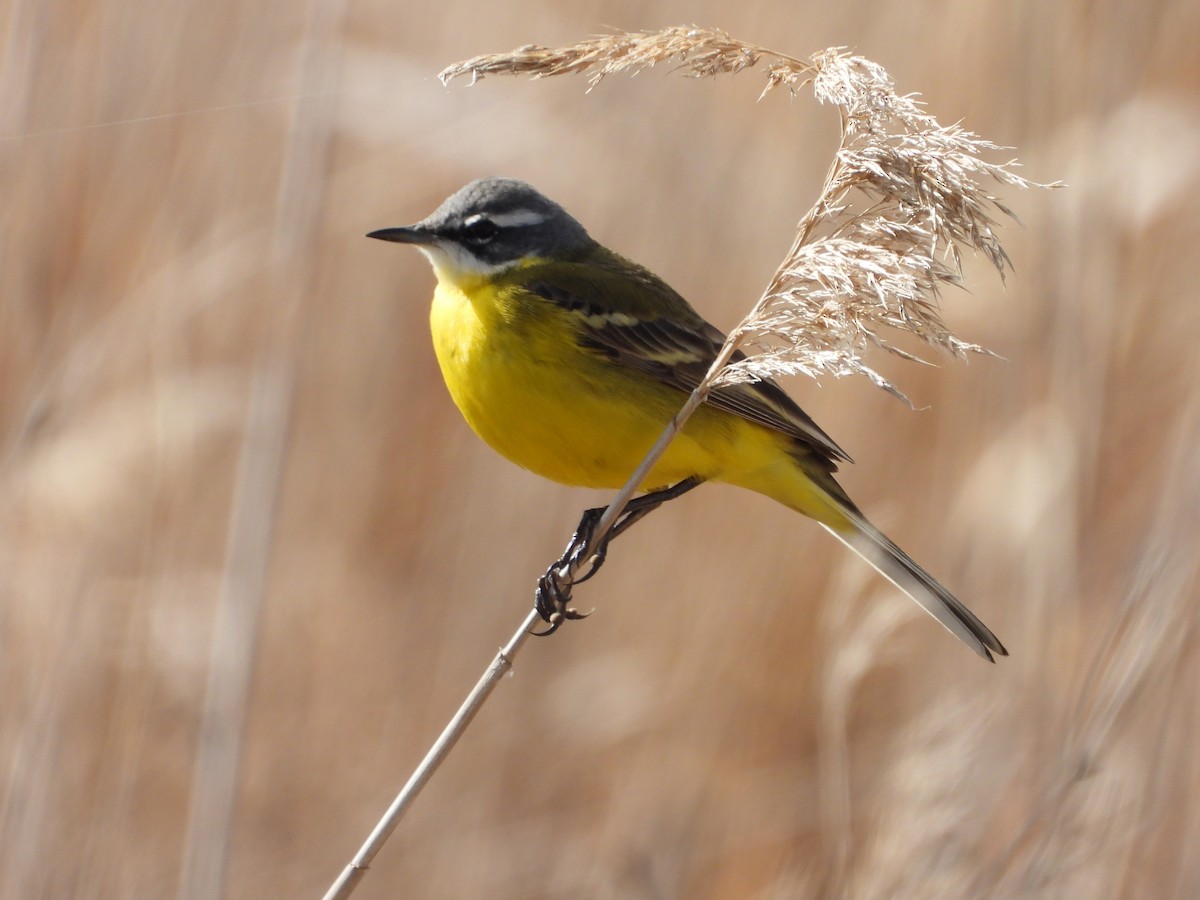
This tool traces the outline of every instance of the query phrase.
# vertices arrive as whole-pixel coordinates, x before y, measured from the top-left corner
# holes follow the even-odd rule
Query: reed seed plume
[[[817,101],[838,108],[842,141],[818,199],[800,221],[794,243],[751,312],[730,334],[731,345],[748,353],[716,374],[710,386],[797,374],[861,375],[904,400],[904,394],[863,360],[871,345],[910,360],[916,357],[892,343],[891,334],[907,334],[954,357],[985,350],[952,334],[938,308],[941,286],[961,282],[961,253],[964,248],[982,254],[1003,277],[1010,263],[996,233],[997,217],[1013,218],[1012,212],[986,189],[989,184],[1026,188],[1039,185],[1014,173],[1017,162],[991,163],[983,155],[1003,149],[956,125],[943,126],[910,95],[899,95],[884,67],[838,48],[823,50],[806,61],[739,41],[720,30],[681,26],[656,32],[616,33],[556,49],[529,45],[507,53],[480,56],[448,66],[438,75],[444,83],[468,75],[473,82],[493,74],[523,74],[538,78],[566,74],[584,74],[593,87],[610,74],[636,73],[663,63],[693,77],[735,74],[758,66],[766,72],[764,94],[781,85],[793,93],[810,84]]]
[[[443,84],[469,74],[473,83],[489,75],[530,75],[537,78],[568,74],[584,74],[593,88],[609,75],[623,73],[634,74],[660,64],[676,64],[685,74],[698,77],[737,73],[767,61],[767,90],[782,85],[795,91],[818,73],[816,67],[804,61],[742,42],[717,29],[708,29],[695,26],[675,26],[655,32],[621,32],[589,39],[564,47],[554,48],[526,45],[508,53],[487,54],[449,65],[438,75]]]

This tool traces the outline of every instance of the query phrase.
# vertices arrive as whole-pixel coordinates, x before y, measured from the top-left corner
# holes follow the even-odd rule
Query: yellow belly
[[[437,288],[430,317],[435,349],[448,390],[469,424],[488,444],[515,463],[552,480],[578,486],[617,488],[625,482],[685,399],[685,395],[636,372],[622,370],[569,341],[570,314],[549,308],[536,318],[511,305],[442,284]],[[710,478],[719,475],[719,456],[689,436],[692,426],[678,437],[647,481],[647,487],[661,486],[695,474]],[[726,425],[704,441],[719,440],[720,432],[736,430]]]
[[[531,309],[484,286],[466,291],[442,281],[436,290],[430,317],[435,350],[449,393],[474,431],[495,450],[517,464],[544,477],[569,485],[615,489],[624,484],[687,398],[685,394],[636,371],[619,367],[573,342],[571,314],[548,306]],[[694,476],[732,483],[769,496],[821,521],[842,523],[842,517],[787,451],[786,437],[711,406],[698,409],[641,486],[646,491]]]

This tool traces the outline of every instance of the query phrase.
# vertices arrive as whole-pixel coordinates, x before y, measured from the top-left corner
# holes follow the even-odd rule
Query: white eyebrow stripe
[[[544,214],[528,209],[521,209],[513,211],[490,216],[491,221],[497,226],[502,228],[539,225],[547,219]]]

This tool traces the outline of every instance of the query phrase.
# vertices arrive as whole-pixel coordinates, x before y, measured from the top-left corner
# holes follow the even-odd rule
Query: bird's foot
[[[554,633],[564,621],[586,618],[590,613],[583,613],[569,606],[573,587],[592,577],[603,563],[607,553],[607,546],[613,535],[611,530],[595,551],[591,550],[596,527],[605,508],[593,508],[585,511],[565,551],[538,580],[535,595],[535,607],[542,618],[549,626],[546,630],[533,633],[538,636],[546,636]],[[571,572],[585,564],[588,568],[582,575],[572,576]]]
[[[535,595],[535,608],[548,627],[543,631],[533,633],[538,636],[547,636],[554,633],[566,621],[586,618],[591,612],[582,612],[570,606],[573,587],[593,577],[606,560],[609,543],[637,521],[669,499],[673,499],[691,490],[702,482],[701,478],[691,477],[665,489],[650,493],[629,502],[621,515],[600,541],[595,541],[595,533],[605,508],[593,508],[585,511],[564,553],[538,580]],[[580,574],[572,573],[586,569]]]

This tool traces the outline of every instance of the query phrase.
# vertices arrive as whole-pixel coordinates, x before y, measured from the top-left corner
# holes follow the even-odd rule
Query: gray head
[[[453,279],[498,273],[529,257],[549,258],[588,246],[593,242],[583,227],[561,207],[524,182],[506,178],[485,178],[471,182],[449,197],[430,215],[414,225],[371,232],[368,237],[417,245],[430,259],[439,275]]]

